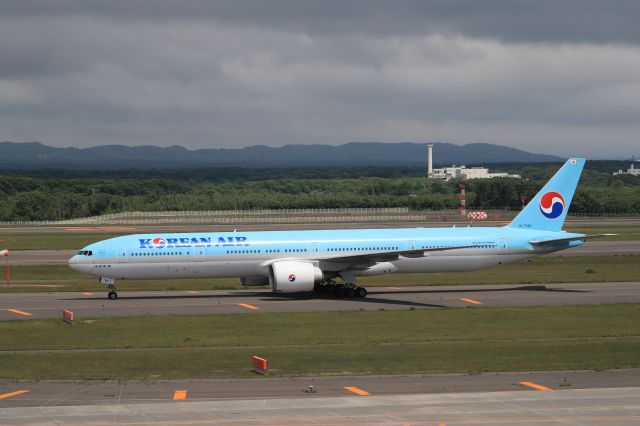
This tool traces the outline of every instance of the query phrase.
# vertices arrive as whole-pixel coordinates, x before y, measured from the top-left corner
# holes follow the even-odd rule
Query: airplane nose
[[[69,267],[70,267],[75,270],[79,270],[78,267],[78,257],[79,256],[75,255],[69,259],[68,263]]]

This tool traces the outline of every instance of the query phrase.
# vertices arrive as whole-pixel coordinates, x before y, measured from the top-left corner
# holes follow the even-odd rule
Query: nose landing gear
[[[116,290],[115,281],[115,279],[102,277],[99,281],[102,284],[106,285],[109,291],[108,292],[108,299],[113,300],[117,299],[118,297]]]

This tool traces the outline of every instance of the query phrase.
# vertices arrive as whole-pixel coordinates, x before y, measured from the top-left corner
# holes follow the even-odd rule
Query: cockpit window
[[[92,251],[86,250],[82,250],[77,253],[79,255],[88,256],[92,256]]]

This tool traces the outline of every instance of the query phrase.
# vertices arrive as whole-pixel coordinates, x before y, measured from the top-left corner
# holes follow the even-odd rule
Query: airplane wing
[[[479,245],[460,245],[458,246],[452,246],[431,248],[408,250],[399,250],[357,254],[352,254],[344,256],[328,256],[320,258],[317,260],[334,263],[347,264],[371,265],[380,262],[385,262],[397,260],[401,257],[416,258],[423,257],[432,252],[446,251],[469,248],[482,247]]]
[[[595,238],[598,238],[618,235],[616,234],[590,234],[592,235],[572,236],[574,237],[559,238],[544,240],[530,240],[529,243],[533,245],[543,246],[544,245],[566,242],[584,240]]]

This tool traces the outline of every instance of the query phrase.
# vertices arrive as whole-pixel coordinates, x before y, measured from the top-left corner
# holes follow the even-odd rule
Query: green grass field
[[[361,278],[359,284],[366,287],[385,286],[480,284],[512,284],[623,281],[636,281],[640,275],[640,256],[627,255],[617,256],[589,256],[561,257],[553,256],[541,257],[528,261],[471,272],[453,273],[397,274]],[[4,286],[0,287],[0,292],[55,291],[101,291],[104,287],[97,284],[97,278],[81,274],[72,270],[66,265],[17,265],[12,268],[12,286],[8,288]],[[237,279],[186,279],[182,280],[120,281],[117,288],[122,291],[145,290],[187,290],[232,289],[241,287]],[[0,265],[0,273],[4,269]]]
[[[102,240],[125,234],[93,232],[95,233],[57,232],[55,233],[41,233],[13,234],[7,233],[3,234],[3,238],[9,238],[16,241],[9,242],[10,249],[15,250],[78,250],[89,244]]]
[[[591,306],[517,308],[453,308],[436,310],[374,311],[315,313],[283,313],[83,319],[71,326],[57,320],[7,321],[0,323],[3,350],[0,354],[0,377],[6,379],[175,379],[241,377],[250,376],[250,355],[259,355],[269,358],[272,376],[331,374],[363,374],[583,369],[640,368],[640,305],[601,305]]]

